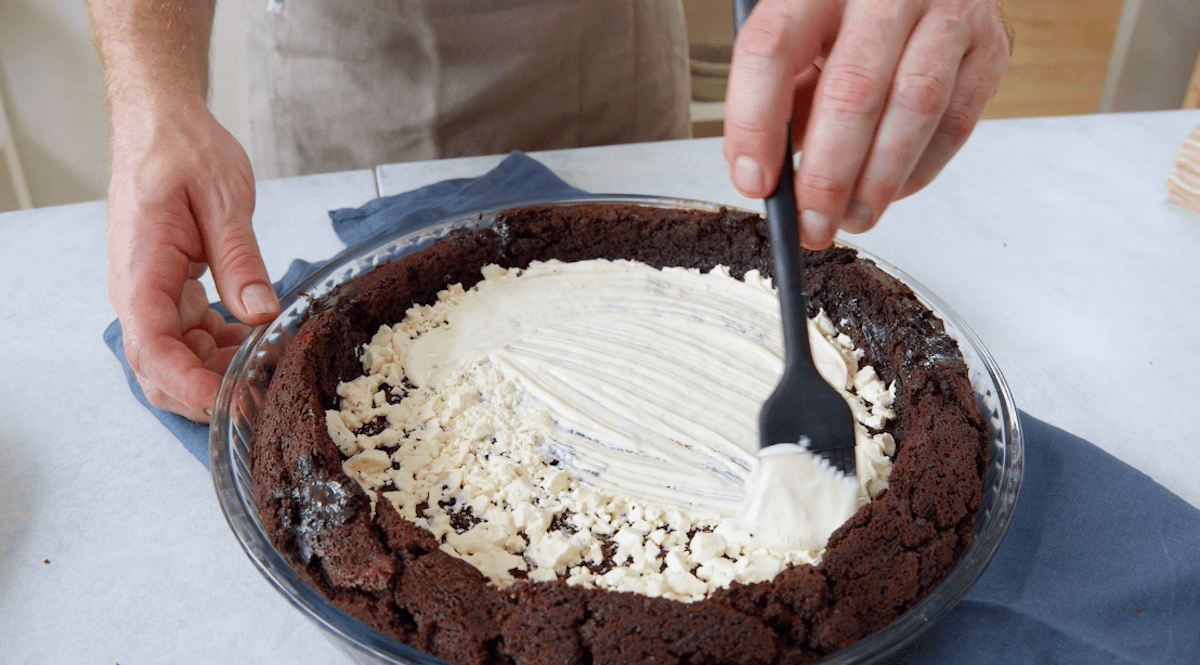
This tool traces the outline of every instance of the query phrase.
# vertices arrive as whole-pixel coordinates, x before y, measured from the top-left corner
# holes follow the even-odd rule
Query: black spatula
[[[784,369],[780,382],[761,408],[759,422],[760,448],[782,443],[798,444],[828,461],[837,469],[850,476],[855,474],[855,436],[853,414],[841,394],[821,377],[813,361],[808,336],[803,286],[804,257],[799,243],[790,126],[789,122],[780,175],[773,193],[765,200],[766,216],[770,233],[774,268],[774,283],[779,294],[784,338]],[[735,29],[739,31],[756,0],[734,0]]]

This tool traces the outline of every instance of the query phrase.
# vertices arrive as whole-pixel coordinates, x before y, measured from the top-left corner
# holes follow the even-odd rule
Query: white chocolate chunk
[[[738,281],[721,265],[709,273],[672,268],[660,271],[632,262],[593,261],[578,264],[534,263],[524,270],[484,267],[484,280],[469,291],[450,285],[433,304],[410,307],[403,322],[381,327],[361,353],[365,375],[338,386],[339,410],[326,412],[328,433],[345,457],[344,468],[373,497],[379,494],[404,517],[430,530],[448,553],[469,562],[502,588],[520,579],[551,580],[692,601],[737,581],[748,583],[770,579],[787,565],[818,563],[822,549],[767,549],[720,531],[731,510],[739,510],[755,465],[757,407],[773,387],[780,362],[777,303],[770,281],[753,270]],[[822,313],[808,324],[822,373],[831,384],[843,386],[856,419],[877,432],[893,417],[894,386],[885,386],[870,366],[859,367],[862,351]],[[886,488],[894,444],[890,435],[859,428],[856,453],[862,502]],[[390,426],[378,434],[354,433],[382,417]],[[593,301],[591,294],[630,287],[605,301]]]

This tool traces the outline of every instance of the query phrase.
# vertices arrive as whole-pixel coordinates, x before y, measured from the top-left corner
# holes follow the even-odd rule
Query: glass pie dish
[[[518,206],[509,204],[497,209],[456,215],[408,232],[387,235],[340,253],[281,298],[281,313],[273,323],[255,329],[239,348],[224,376],[211,422],[209,448],[213,478],[218,500],[234,535],[258,570],[291,604],[320,627],[331,641],[354,662],[414,664],[445,663],[387,636],[339,609],[295,573],[286,558],[273,547],[253,499],[249,465],[252,428],[273,368],[305,316],[312,301],[330,293],[335,287],[383,265],[437,242],[455,229],[490,226],[500,212]],[[925,305],[942,320],[949,335],[957,341],[969,369],[969,378],[988,428],[989,456],[983,497],[973,530],[973,539],[947,577],[927,595],[889,625],[848,646],[815,662],[825,664],[873,663],[882,661],[919,635],[963,597],[989,564],[1011,521],[1022,474],[1023,446],[1016,408],[1000,371],[982,343],[947,305],[905,273],[868,252],[854,249],[910,288]],[[535,203],[566,204],[583,202],[626,203],[657,207],[715,210],[723,206],[702,202],[656,197],[610,196]]]

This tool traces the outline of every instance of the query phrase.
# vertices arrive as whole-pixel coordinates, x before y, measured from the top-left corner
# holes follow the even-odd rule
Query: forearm
[[[151,109],[177,103],[181,97],[204,102],[208,92],[208,54],[215,0],[88,0],[96,46],[104,70],[107,100],[115,128],[124,114],[131,111]]]

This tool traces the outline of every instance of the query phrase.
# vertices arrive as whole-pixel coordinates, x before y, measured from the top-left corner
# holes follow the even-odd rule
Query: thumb
[[[254,206],[254,184],[247,165],[244,177],[233,176],[231,180],[216,184],[203,197],[205,203],[196,206],[204,243],[206,257],[220,298],[231,313],[244,323],[255,325],[270,322],[279,313],[279,303],[270,282],[251,224],[251,216]]]
[[[279,301],[271,285],[248,217],[245,221],[229,224],[207,249],[214,281],[222,301],[233,315],[245,323],[253,325],[271,322],[279,312]]]

